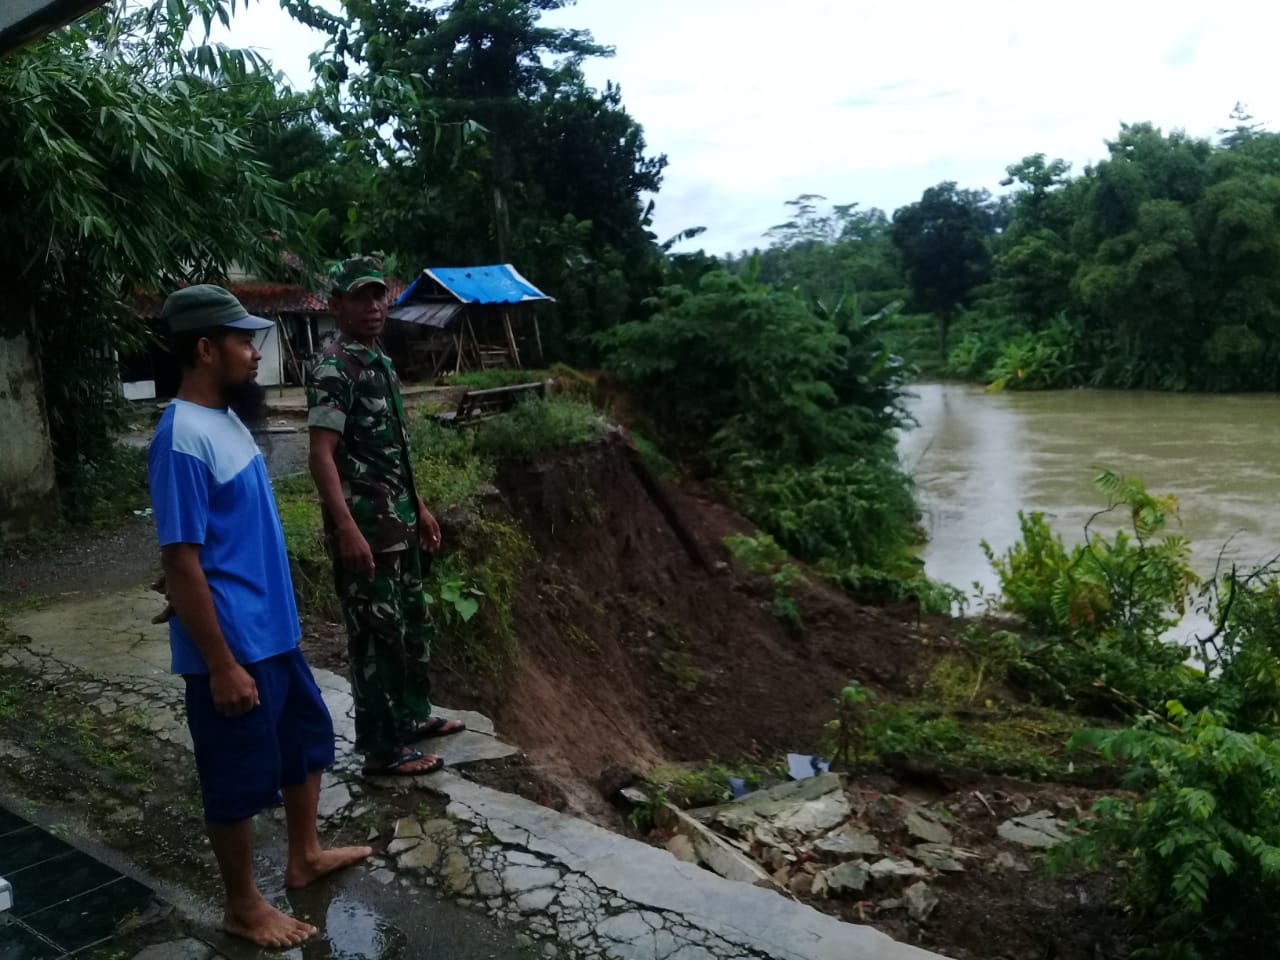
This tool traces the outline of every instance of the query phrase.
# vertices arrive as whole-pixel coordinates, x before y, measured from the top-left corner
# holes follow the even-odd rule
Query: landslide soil
[[[603,444],[502,462],[495,481],[500,497],[488,507],[516,520],[535,547],[535,559],[521,577],[513,616],[521,650],[516,669],[499,681],[450,668],[449,637],[439,637],[435,697],[451,706],[479,709],[493,716],[504,739],[522,746],[527,757],[475,770],[476,778],[624,831],[628,826],[612,803],[617,787],[661,764],[708,761],[767,763],[787,752],[819,753],[839,688],[853,678],[889,700],[911,696],[936,658],[952,648],[960,623],[909,607],[864,605],[810,577],[793,590],[803,624],[791,627],[772,614],[772,585],[736,566],[721,543],[729,534],[753,532],[750,524],[702,490],[667,482],[647,486],[626,447]],[[813,907],[855,921],[871,923],[892,935],[962,960],[1091,960],[1122,956],[1126,931],[1111,876],[1046,877],[1036,856],[1022,856],[1026,869],[972,870],[931,880],[942,902],[924,924],[852,900],[814,899]],[[140,519],[118,530],[0,553],[0,603],[137,584],[153,577],[156,560],[149,520]],[[952,810],[961,836],[980,849],[1028,797],[1036,809],[1087,809],[1096,793],[1077,786],[1022,783],[965,771],[942,777],[900,769],[864,772],[850,779],[849,790],[896,794]],[[303,643],[313,664],[345,672],[345,640],[341,626],[305,615]]]
[[[502,737],[523,747],[528,758],[477,775],[493,784],[624,830],[628,828],[610,801],[619,786],[661,764],[704,761],[765,762],[788,752],[819,753],[840,687],[853,678],[890,700],[911,695],[932,663],[952,647],[959,623],[909,607],[865,605],[811,577],[794,590],[803,624],[791,627],[772,614],[773,586],[737,567],[721,542],[729,534],[754,532],[750,523],[703,492],[660,481],[656,499],[626,448],[614,442],[504,461],[496,476],[502,510],[516,519],[535,547],[537,560],[523,575],[514,614],[521,654],[514,675],[499,683],[438,670],[436,695],[443,703],[479,709],[493,716]],[[1047,878],[1037,856],[1020,856],[1017,869],[978,869],[937,879],[940,904],[925,924],[848,900],[814,899],[816,909],[879,927],[894,936],[963,960],[1091,960],[1119,956],[1124,932],[1113,879],[1103,876]],[[1022,783],[967,770],[941,776],[900,769],[896,775],[873,770],[854,777],[849,789],[898,794],[953,810],[961,833],[980,846],[1030,798],[1037,808],[1087,810],[1097,793],[1076,786]],[[311,659],[342,669],[343,644],[340,628],[313,621],[306,641]],[[437,642],[447,662],[448,637]]]

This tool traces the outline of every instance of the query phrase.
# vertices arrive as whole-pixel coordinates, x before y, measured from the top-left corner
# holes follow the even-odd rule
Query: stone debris
[[[825,773],[816,777],[754,792],[722,806],[691,811],[690,815],[701,822],[721,826],[741,836],[763,828],[780,835],[784,840],[823,834],[847,821],[851,814],[842,779],[838,774]]]
[[[941,845],[950,845],[953,841],[951,832],[943,825],[917,811],[913,811],[904,818],[904,825],[910,835],[924,842]]]
[[[910,917],[918,923],[925,923],[939,902],[939,897],[928,885],[921,881],[906,888],[903,892],[903,901]]]
[[[726,879],[772,886],[774,881],[758,864],[689,815],[669,803],[664,803],[657,808],[655,817],[658,825],[684,835],[690,841],[698,861]]]
[[[964,872],[964,867],[960,860],[965,859],[979,858],[980,854],[941,844],[926,843],[917,845],[908,851],[908,856],[931,869],[942,872]]]
[[[864,890],[872,875],[870,870],[865,862],[861,860],[854,860],[820,873],[825,888],[834,894],[853,893],[860,893]]]
[[[1069,840],[1069,836],[1065,831],[1066,825],[1060,821],[1049,811],[1039,811],[1035,813],[1013,818],[1000,824],[997,829],[998,836],[1008,841],[1029,848],[1044,849]]]
[[[886,857],[871,865],[870,869],[871,877],[878,880],[889,878],[912,878],[929,876],[927,870],[906,859],[898,859]]]
[[[813,849],[818,852],[831,855],[838,858],[864,856],[876,857],[882,853],[882,846],[879,840],[871,834],[851,825],[848,825],[839,831],[816,841],[813,845]]]

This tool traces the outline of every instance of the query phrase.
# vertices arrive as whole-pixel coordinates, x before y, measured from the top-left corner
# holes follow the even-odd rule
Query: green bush
[[[1165,532],[1168,519],[1177,515],[1175,498],[1151,496],[1139,481],[1108,471],[1097,477],[1096,484],[1109,497],[1111,508],[1128,511],[1130,531],[1119,530],[1111,539],[1096,533],[1088,542],[1068,550],[1039,513],[1019,514],[1022,538],[999,558],[985,541],[982,546],[998,576],[1001,588],[1000,607],[1023,618],[1031,634],[1023,660],[1014,667],[1015,675],[1038,692],[1054,698],[1108,699],[1118,695],[1146,707],[1176,696],[1192,696],[1197,675],[1183,666],[1189,650],[1165,641],[1162,634],[1181,619],[1198,579],[1190,566],[1190,547],[1186,538]]]
[[[518,455],[582,444],[603,436],[608,426],[601,414],[589,403],[561,396],[530,398],[520,403],[511,413],[488,420],[478,426],[474,443],[477,452],[490,456]]]
[[[1206,709],[1192,714],[1174,700],[1167,705],[1176,733],[1159,720],[1145,717],[1132,728],[1116,732],[1087,731],[1072,739],[1075,745],[1095,748],[1108,760],[1133,764],[1125,784],[1141,794],[1104,798],[1095,805],[1092,818],[1079,825],[1084,834],[1051,852],[1050,867],[1058,872],[1076,863],[1091,867],[1118,867],[1125,875],[1126,898],[1147,946],[1131,956],[1164,960],[1232,960],[1273,955],[1280,932],[1280,912],[1274,907],[1280,891],[1280,743],[1263,735],[1241,733],[1226,726],[1224,716]]]
[[[801,577],[799,569],[792,563],[786,552],[767,533],[754,536],[736,535],[724,538],[723,542],[733,556],[743,564],[751,573],[768,578],[773,588],[772,610],[774,615],[785,622],[798,626],[801,622],[801,616],[791,589]]]
[[[99,446],[96,456],[80,455],[75,463],[62,469],[60,492],[65,518],[70,524],[103,527],[120,523],[135,511],[144,509],[150,506],[147,470],[147,452],[145,448],[114,442]]]
[[[462,386],[471,389],[488,389],[506,386],[544,381],[552,377],[552,372],[544,369],[520,369],[495,368],[459,373],[442,378],[447,385]]]
[[[1202,664],[1208,677],[1212,678],[1212,705],[1227,716],[1234,728],[1246,731],[1264,731],[1274,735],[1280,728],[1280,583],[1268,567],[1249,573],[1230,572],[1209,586],[1210,599],[1205,608],[1217,627],[1197,640]]]
[[[482,490],[493,481],[493,464],[478,454],[473,432],[444,425],[429,415],[423,415],[410,423],[410,447],[413,458],[414,481],[420,495],[433,511],[442,511],[451,507],[472,505],[476,502]]]
[[[1075,333],[1068,321],[1059,317],[1045,330],[1037,332],[1025,332],[1005,342],[1001,347],[988,375],[991,381],[989,389],[1054,389],[1078,386],[1083,379]]]
[[[836,567],[858,566],[902,568],[907,543],[914,537],[916,512],[909,479],[892,465],[876,461],[828,458],[808,467],[784,465],[772,469],[762,463],[739,463],[730,471],[731,488],[743,512],[793,554],[809,562],[828,561]]]

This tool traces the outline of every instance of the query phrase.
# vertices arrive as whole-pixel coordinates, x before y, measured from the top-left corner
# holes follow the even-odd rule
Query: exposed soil
[[[820,753],[838,690],[853,678],[889,699],[909,693],[939,654],[951,648],[958,624],[946,617],[920,616],[913,608],[865,606],[813,579],[794,589],[803,626],[791,627],[772,614],[772,585],[735,567],[721,542],[727,534],[751,531],[751,524],[708,496],[646,478],[627,447],[614,442],[503,463],[496,478],[502,508],[516,518],[537,549],[538,564],[526,572],[514,612],[521,654],[515,674],[502,685],[452,672],[445,655],[435,678],[435,697],[451,706],[479,709],[494,717],[502,737],[523,747],[528,757],[480,767],[469,776],[557,808],[568,808],[616,829],[628,829],[613,801],[617,788],[659,764],[684,761],[773,760],[785,752]],[[902,912],[848,899],[814,899],[813,906],[964,960],[1094,960],[1125,955],[1115,945],[1125,931],[1113,879],[1103,876],[1047,878],[1034,855],[1017,857],[1027,870],[975,868],[930,879],[942,901],[922,926]],[[0,600],[77,590],[108,589],[146,582],[156,570],[152,521],[141,517],[112,532],[0,552]],[[851,780],[850,791],[894,794],[948,808],[955,817],[956,842],[990,850],[996,824],[1029,801],[1033,809],[1087,809],[1095,794],[1079,786],[1034,785],[973,774],[938,777],[899,768],[893,775],[870,772]],[[303,642],[313,665],[346,673],[346,642],[341,625],[306,615]]]
[[[618,788],[659,764],[684,761],[774,759],[785,752],[819,753],[838,690],[853,678],[890,699],[908,693],[939,655],[951,648],[958,624],[950,618],[918,614],[911,606],[869,607],[813,579],[794,590],[804,625],[792,628],[771,613],[772,585],[735,567],[720,541],[731,533],[751,532],[751,524],[718,502],[663,482],[655,496],[627,448],[616,442],[504,462],[495,478],[504,504],[533,542],[539,559],[524,579],[514,613],[521,652],[516,675],[501,687],[441,669],[434,682],[440,701],[490,713],[504,738],[525,748],[529,759],[478,773],[484,781],[556,807],[564,806],[616,829],[628,828],[611,802]],[[811,900],[816,908],[877,927],[904,941],[918,943],[962,960],[1087,960],[1123,956],[1113,945],[1124,930],[1113,879],[1103,876],[1047,878],[1038,857],[1023,852],[1015,869],[976,868],[931,880],[942,901],[923,926],[896,910],[840,898]],[[1029,803],[1052,810],[1087,810],[1096,795],[1080,787],[1018,783],[961,770],[941,777],[908,769],[856,778],[850,790],[898,794],[945,806],[956,816],[958,842],[990,847],[997,824]],[[312,662],[342,671],[345,643],[340,626],[309,620],[306,641]]]

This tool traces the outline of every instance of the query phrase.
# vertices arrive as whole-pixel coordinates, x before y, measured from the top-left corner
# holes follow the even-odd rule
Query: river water
[[[949,384],[914,385],[908,407],[920,424],[899,439],[901,461],[914,478],[929,540],[923,555],[927,575],[970,591],[976,581],[984,593],[995,591],[996,579],[979,546],[984,538],[999,554],[1018,538],[1017,511],[1042,511],[1068,544],[1082,541],[1085,522],[1106,503],[1091,481],[1103,467],[1141,478],[1152,492],[1179,496],[1182,533],[1192,540],[1194,566],[1202,576],[1212,574],[1219,557],[1249,566],[1280,554],[1280,395],[1191,395],[1120,391],[986,392],[980,387]],[[1094,526],[1108,532],[1119,525],[1115,518]],[[1188,630],[1202,626],[1191,617],[1182,626]]]

